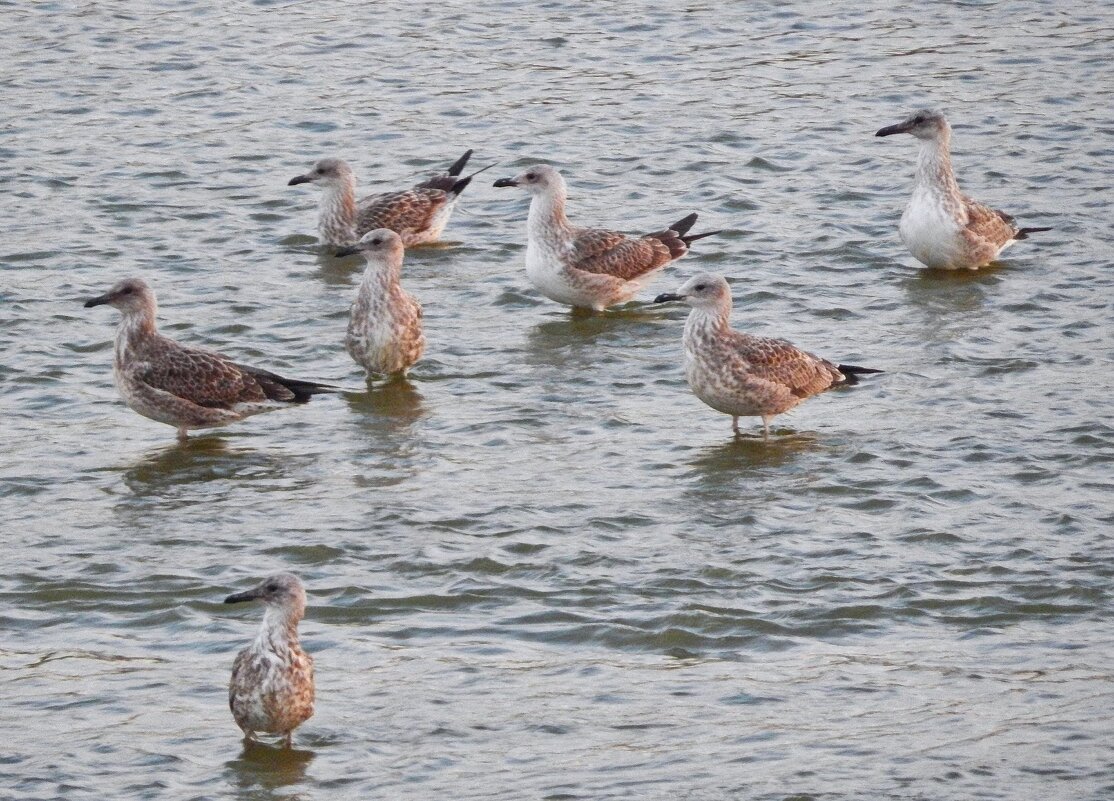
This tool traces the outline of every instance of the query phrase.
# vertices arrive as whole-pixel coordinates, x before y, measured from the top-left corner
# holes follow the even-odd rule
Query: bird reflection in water
[[[288,748],[257,741],[244,741],[244,746],[238,757],[225,763],[229,781],[248,797],[254,797],[251,792],[261,789],[274,789],[301,783],[305,780],[306,769],[315,756],[313,751],[302,748]],[[298,796],[283,796],[287,801]]]

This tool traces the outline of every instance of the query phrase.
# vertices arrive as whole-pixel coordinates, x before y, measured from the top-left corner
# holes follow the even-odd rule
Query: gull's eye
[[[315,172],[320,175],[325,173],[325,169],[323,167],[320,167],[316,168]]]
[[[536,174],[531,172],[532,173],[527,173],[525,176],[526,180],[531,181],[538,179]]]
[[[132,287],[124,287],[126,288],[122,289],[120,294],[125,295],[132,294],[134,290]]]
[[[265,592],[274,592],[278,591],[279,587],[278,583],[272,582],[268,582],[264,587]]]
[[[375,245],[379,245],[383,243],[383,240],[380,238],[375,238],[370,242]]]
[[[707,285],[702,283],[702,284],[695,285],[694,290],[699,292],[704,290],[707,289]]]

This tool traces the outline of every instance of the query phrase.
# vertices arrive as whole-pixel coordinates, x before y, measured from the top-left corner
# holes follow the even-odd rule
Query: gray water
[[[1105,3],[838,4],[834,3],[446,3],[6,3],[0,12],[4,221],[0,331],[4,414],[0,797],[16,799],[1099,799],[1114,798],[1111,584],[1114,463],[1111,157],[1114,153],[1114,11]],[[340,344],[362,263],[319,253],[314,234],[317,192],[284,184],[325,154],[349,158],[367,190],[407,186],[472,147],[477,165],[500,162],[467,190],[441,245],[409,252],[404,283],[424,302],[428,347],[409,384],[371,390]],[[164,332],[294,376],[337,381],[358,390],[175,443],[173,430],[127,411],[111,384],[114,311],[80,304],[130,274],[155,285]],[[752,419],[744,437],[690,394],[679,369],[684,311],[646,303],[700,269],[731,277],[738,328],[786,338],[831,358],[887,370],[852,390],[829,393],[778,419],[768,442]],[[699,229],[720,228],[633,303],[603,314],[578,315],[537,296],[523,275],[526,196],[489,185],[541,158],[566,173],[573,220],[640,232],[699,210]],[[903,249],[895,229],[912,180],[914,140],[872,134],[926,103],[949,111],[959,181],[972,196],[1053,230],[1016,245],[1001,264],[971,275],[924,272]],[[224,699],[233,654],[254,635],[259,609],[222,606],[224,596],[277,569],[298,572],[311,592],[303,640],[318,662],[318,713],[295,733],[295,751],[243,746]]]

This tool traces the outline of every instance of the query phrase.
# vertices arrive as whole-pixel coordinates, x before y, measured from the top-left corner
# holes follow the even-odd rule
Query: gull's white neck
[[[915,189],[923,189],[942,199],[958,199],[961,193],[955,178],[950,158],[950,132],[942,131],[936,137],[920,141],[920,148],[914,185]]]
[[[156,322],[157,307],[153,302],[141,308],[123,310],[115,339],[114,352],[115,360],[118,365],[123,363],[143,345],[158,334]]]
[[[324,185],[320,208],[318,229],[322,238],[327,244],[342,245],[353,243],[357,238],[356,223],[356,194],[354,177],[348,175],[342,183]]]
[[[569,232],[571,228],[565,214],[565,207],[567,196],[567,190],[563,183],[548,187],[546,191],[533,195],[528,218],[528,236],[532,239],[549,239]]]
[[[366,257],[366,266],[362,277],[360,292],[368,294],[373,298],[386,295],[392,288],[399,285],[401,274],[401,260],[390,256],[371,255]]]
[[[287,649],[300,649],[298,633],[297,629],[300,618],[292,609],[267,605],[261,626],[254,644],[255,650],[270,652],[282,655]]]
[[[722,304],[714,307],[693,307],[686,321],[684,333],[684,342],[686,349],[697,344],[703,339],[710,336],[714,336],[723,331],[730,328],[730,319],[732,308],[730,304]]]

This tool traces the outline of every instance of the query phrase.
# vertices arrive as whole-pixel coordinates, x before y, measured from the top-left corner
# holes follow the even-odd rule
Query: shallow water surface
[[[606,799],[1108,799],[1114,797],[1111,479],[1114,462],[1111,201],[1114,14],[1104,4],[1017,2],[940,5],[540,3],[322,3],[10,4],[3,13],[5,231],[0,335],[5,457],[0,463],[6,557],[0,669],[8,745],[0,751],[0,797],[18,799]],[[322,155],[348,157],[366,189],[406,186],[472,147],[476,166],[500,162],[467,189],[440,245],[408,252],[404,283],[423,301],[429,349],[408,383],[366,389],[340,343],[361,263],[319,253],[314,234],[317,192],[285,183]],[[80,305],[124,275],[144,275],[157,289],[166,333],[293,376],[336,381],[354,390],[176,443],[173,431],[126,410],[111,384],[115,310]],[[646,302],[701,269],[730,276],[739,328],[786,338],[830,358],[885,369],[856,388],[830,392],[777,419],[768,441],[753,420],[743,437],[690,394],[679,369],[684,311]],[[667,271],[640,300],[602,314],[572,313],[537,296],[523,276],[526,196],[490,183],[542,158],[566,173],[574,221],[649,232],[696,209],[699,229],[724,228]],[[1016,245],[999,265],[969,275],[921,271],[896,236],[917,150],[911,138],[872,135],[926,103],[946,107],[955,128],[954,159],[965,192],[1051,231]],[[221,598],[273,570],[294,570],[310,588],[304,642],[317,661],[319,706],[288,752],[241,744],[224,698],[232,657],[254,634],[260,610],[222,606]]]

